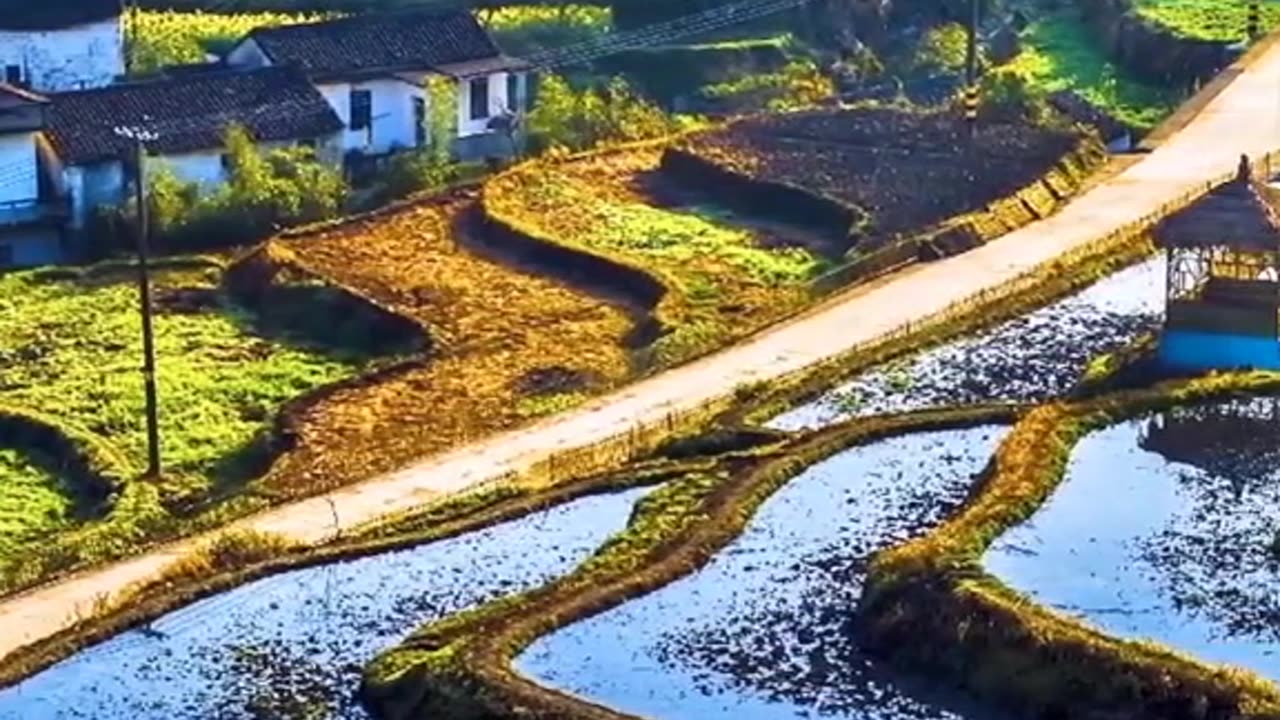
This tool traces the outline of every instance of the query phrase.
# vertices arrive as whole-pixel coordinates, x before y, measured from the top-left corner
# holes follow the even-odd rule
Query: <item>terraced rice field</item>
[[[417,324],[432,340],[428,354],[372,381],[338,389],[300,418],[297,443],[270,472],[283,484],[304,477],[308,487],[332,487],[396,469],[411,461],[569,407],[625,380],[631,371],[627,339],[633,328],[633,317],[625,308],[529,272],[517,270],[466,245],[467,212],[473,197],[465,192],[452,197],[418,203],[404,209],[309,236],[272,242],[266,253],[346,289]]]
[[[1087,621],[1119,637],[1154,640],[1208,661],[1246,667],[1280,682],[1280,606],[1276,542],[1280,528],[1273,509],[1277,500],[1276,399],[1261,398],[1177,409],[1129,421],[1092,433],[1075,449],[1063,485],[1029,522],[1002,537],[984,558],[988,570],[1041,603]]]
[[[342,563],[277,575],[188,606],[96,646],[13,687],[0,691],[0,720],[136,720],[230,718],[294,718],[360,720],[369,717],[355,698],[360,666],[377,651],[393,643],[418,624],[522,588],[536,586],[570,569],[622,524],[643,490],[581,500],[458,538]]]
[[[10,273],[0,277],[0,414],[34,415],[77,448],[91,447],[99,462],[79,476],[68,468],[71,453],[28,438],[28,421],[5,422],[0,445],[0,587],[28,579],[43,566],[31,557],[60,547],[66,563],[117,553],[142,535],[174,528],[244,487],[269,453],[265,443],[277,411],[291,398],[359,373],[372,358],[359,350],[317,342],[314,338],[264,331],[255,315],[235,304],[218,289],[223,270],[215,260],[172,260],[156,277],[158,315],[155,322],[164,478],[152,483],[139,480],[146,463],[141,337],[134,272],[129,266],[106,265],[80,269],[53,269]]]
[[[537,681],[622,712],[654,717],[790,718],[813,715],[872,720],[1002,720],[1003,711],[923,675],[909,674],[859,646],[852,625],[870,563],[879,551],[927,532],[967,502],[1006,430],[998,425],[882,438],[835,454],[794,476],[755,513],[742,534],[701,568],[668,585],[536,639],[518,657],[516,669]],[[985,558],[987,568],[1040,601],[1124,637],[1150,637],[1207,660],[1235,663],[1275,678],[1271,543],[1271,433],[1260,431],[1276,413],[1271,401],[1174,410],[1090,435],[1078,448],[1063,485],[1028,523],[1001,537]],[[92,648],[0,695],[0,716],[51,718],[52,698],[83,691],[82,706],[110,719],[145,682],[166,684],[131,716],[161,708],[166,715],[309,704],[311,717],[364,718],[353,702],[357,664],[419,622],[447,616],[464,605],[531,587],[568,571],[620,524],[639,491],[568,504],[547,514],[416,550],[281,575],[192,606],[152,624],[159,637],[134,632]],[[853,417],[1004,401],[1039,403],[1067,394],[1091,356],[1126,346],[1153,327],[1164,264],[1156,259],[1125,269],[1074,295],[1011,322],[867,372],[831,397],[862,388],[867,401],[833,411],[830,397],[774,421],[773,425],[802,432]],[[183,670],[157,658],[175,643],[189,643],[199,662]],[[420,601],[421,587],[437,588],[466,582],[462,600]],[[350,637],[314,630],[331,627],[335,611],[365,630]],[[116,690],[106,660],[139,670]],[[515,541],[523,552],[492,555],[524,531],[548,534]],[[350,283],[382,301],[374,274]],[[481,548],[489,562],[470,557],[468,548]],[[207,671],[220,678],[211,691]],[[271,676],[270,691],[257,681]]]
[[[1015,193],[1044,175],[1075,148],[1080,139],[1072,132],[1047,130],[1026,125],[991,125],[983,128],[974,146],[966,138],[966,129],[953,113],[909,112],[891,109],[854,109],[835,112],[826,110],[753,117],[719,130],[692,135],[679,148],[741,175],[800,188],[858,211],[866,221],[854,221],[854,240],[872,248],[896,237],[917,232]]]

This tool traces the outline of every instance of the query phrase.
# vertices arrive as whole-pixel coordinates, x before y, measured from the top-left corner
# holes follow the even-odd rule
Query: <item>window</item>
[[[7,84],[17,86],[22,84],[22,70],[20,65],[5,65],[4,80]]]
[[[221,168],[226,175],[231,175],[234,170],[234,160],[232,155],[228,153],[224,153],[219,156]]]
[[[7,244],[0,244],[0,269],[10,268],[15,266],[15,261],[14,252],[12,246]]]
[[[489,77],[479,77],[470,80],[470,119],[475,120],[484,120],[490,116],[489,99]]]
[[[425,99],[417,96],[412,99],[412,109],[415,126],[415,145],[418,147],[425,147],[428,142],[426,104]]]
[[[520,75],[516,73],[508,73],[507,78],[507,109],[511,112],[521,112],[524,108],[521,96],[521,88]]]
[[[371,92],[367,90],[352,90],[350,94],[350,117],[349,130],[366,130],[372,126],[372,99]]]

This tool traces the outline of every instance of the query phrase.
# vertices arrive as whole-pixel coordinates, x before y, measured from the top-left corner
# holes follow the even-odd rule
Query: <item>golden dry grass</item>
[[[810,299],[807,283],[823,269],[822,259],[799,247],[780,247],[760,231],[739,222],[661,207],[646,191],[643,181],[658,170],[665,146],[651,143],[620,150],[590,154],[563,162],[553,160],[530,163],[491,180],[485,190],[486,211],[524,233],[550,239],[566,247],[600,255],[653,274],[669,291],[655,311],[669,332],[655,344],[653,366],[671,366],[728,343],[784,317]]]
[[[474,254],[460,244],[454,222],[472,199],[464,196],[417,204],[387,215],[345,225],[313,236],[272,241],[297,266],[416,321],[432,336],[433,347],[428,362],[411,365],[373,381],[339,389],[306,410],[298,420],[298,442],[274,466],[266,484],[279,490],[321,489],[391,471],[416,459],[513,427],[533,417],[567,407],[587,395],[615,385],[630,375],[629,357],[624,341],[633,324],[624,310],[553,281],[524,273]],[[552,370],[550,386],[532,390],[526,385],[531,375]]]

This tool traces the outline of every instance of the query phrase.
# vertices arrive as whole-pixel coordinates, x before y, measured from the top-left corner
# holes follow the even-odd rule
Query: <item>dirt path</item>
[[[334,531],[329,501],[335,503],[344,528],[411,508],[443,493],[454,492],[506,472],[521,470],[557,451],[587,445],[644,424],[657,424],[674,411],[694,407],[730,392],[743,383],[765,380],[803,368],[1003,282],[1043,262],[1149,214],[1194,187],[1231,171],[1241,153],[1260,154],[1280,145],[1280,47],[1272,43],[1247,61],[1247,66],[1180,131],[1139,162],[1075,200],[1060,213],[971,252],[935,263],[867,291],[860,289],[734,347],[598,399],[575,411],[446,453],[405,470],[248,518],[237,525],[309,542],[325,541]],[[93,607],[94,602],[152,574],[197,543],[198,538],[168,546],[135,559],[81,574],[0,602],[0,655],[56,632]]]

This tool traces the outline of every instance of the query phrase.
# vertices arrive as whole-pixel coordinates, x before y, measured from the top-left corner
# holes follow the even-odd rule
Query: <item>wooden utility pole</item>
[[[978,36],[980,20],[980,0],[970,0],[970,12],[966,53],[964,103],[964,114],[970,138],[976,133],[979,102],[979,92],[977,82],[978,48]]]
[[[134,139],[134,150],[136,225],[135,229],[138,260],[138,279],[142,321],[144,358],[143,371],[146,402],[146,414],[148,449],[148,477],[158,477],[162,469],[161,465],[155,354],[153,328],[153,314],[149,260],[149,228],[148,207],[145,189],[145,155],[144,136],[138,133]]]

